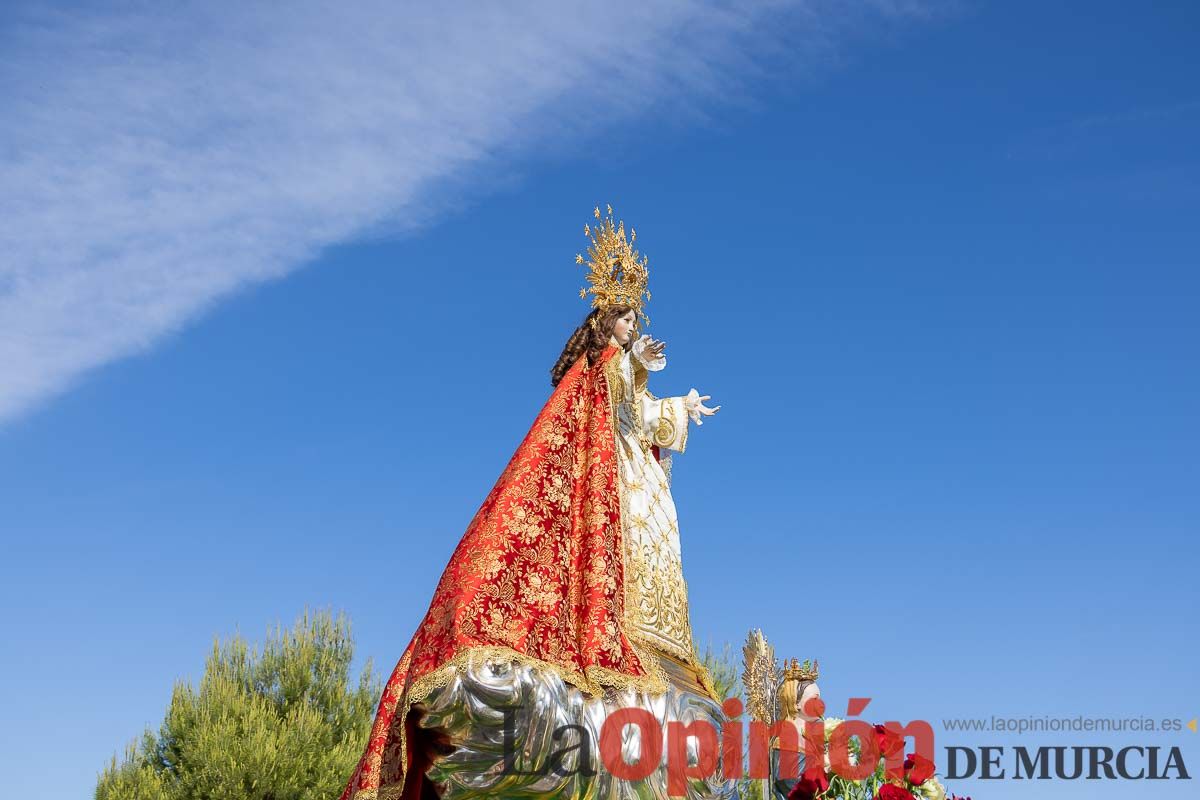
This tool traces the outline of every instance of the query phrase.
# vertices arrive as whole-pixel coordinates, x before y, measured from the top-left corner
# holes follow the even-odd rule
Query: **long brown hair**
[[[608,307],[593,309],[569,338],[560,356],[550,372],[552,386],[557,386],[565,374],[578,359],[586,353],[589,364],[597,363],[605,348],[609,344],[616,321],[633,309],[630,305],[614,305]]]

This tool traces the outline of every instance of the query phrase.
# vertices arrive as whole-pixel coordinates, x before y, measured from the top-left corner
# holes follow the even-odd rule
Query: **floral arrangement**
[[[879,761],[874,772],[860,780],[850,780],[834,771],[829,754],[831,738],[844,720],[836,718],[824,718],[824,764],[808,765],[788,796],[788,800],[909,800],[971,800],[954,795],[948,795],[944,786],[936,776],[934,762],[917,753],[909,753],[903,758],[902,769],[888,769],[889,758],[894,764],[904,747],[904,738],[882,725],[873,726]],[[847,747],[850,765],[857,766],[862,751],[861,744],[854,738],[849,738]]]

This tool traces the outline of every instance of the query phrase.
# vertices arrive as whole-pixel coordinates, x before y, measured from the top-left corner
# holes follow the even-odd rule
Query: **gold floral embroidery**
[[[654,439],[656,444],[662,447],[668,447],[674,442],[677,431],[674,423],[668,416],[670,405],[663,403],[663,409],[664,415],[659,419]]]
[[[621,371],[612,371],[612,391],[622,403],[628,396],[628,385]]]
[[[633,382],[634,396],[645,391],[648,377],[648,370],[638,357],[630,357]]]

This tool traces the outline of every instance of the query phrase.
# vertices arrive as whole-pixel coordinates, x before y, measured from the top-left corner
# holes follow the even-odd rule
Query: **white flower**
[[[926,800],[946,800],[946,792],[945,788],[936,777],[932,777],[916,788],[917,793]]]
[[[836,728],[844,722],[843,719],[832,717],[826,717],[824,721],[824,735],[827,742]]]
[[[830,772],[832,770],[828,744],[825,747],[824,760],[825,772]],[[858,766],[858,756],[851,750],[847,752],[848,761],[851,766]],[[944,800],[944,797],[940,799]]]

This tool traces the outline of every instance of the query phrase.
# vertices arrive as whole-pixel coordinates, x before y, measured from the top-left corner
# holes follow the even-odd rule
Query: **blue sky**
[[[576,9],[522,6],[506,16],[369,7],[335,14],[304,3],[286,20],[263,11],[185,4],[167,21],[137,7],[7,7],[0,20],[0,426],[0,592],[9,622],[0,672],[5,796],[84,797],[110,755],[161,717],[176,678],[196,678],[213,638],[289,622],[307,606],[342,608],[352,617],[360,653],[388,671],[407,643],[451,550],[548,394],[548,370],[586,309],[574,260],[593,204],[611,202],[651,257],[651,332],[669,343],[656,394],[709,393],[723,408],[675,463],[675,488],[695,632],[702,641],[738,643],[761,626],[783,656],[820,658],[829,711],[841,715],[847,696],[872,696],[867,719],[932,719],[941,744],[1179,745],[1193,775],[1200,770],[1200,733],[1016,736],[945,733],[941,718],[998,716],[1197,717],[1200,343],[1198,11],[1190,4],[918,2]],[[950,788],[979,797],[1113,797],[1150,790],[1142,783],[955,781]],[[1160,797],[1192,796],[1191,780],[1151,784]]]

